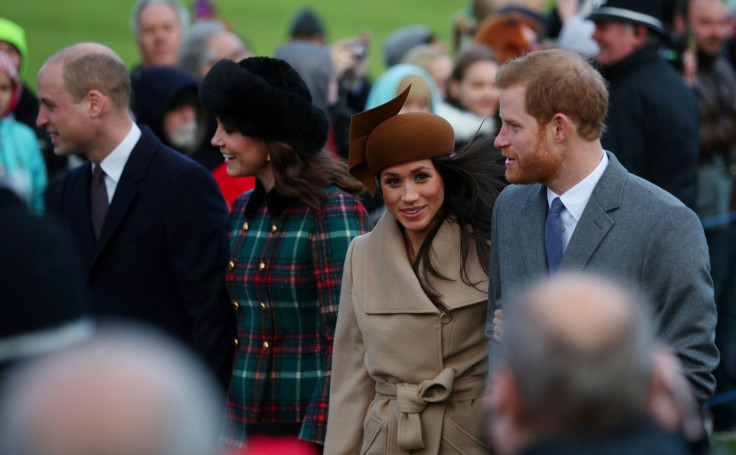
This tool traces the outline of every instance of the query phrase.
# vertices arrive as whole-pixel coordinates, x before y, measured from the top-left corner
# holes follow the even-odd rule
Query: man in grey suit
[[[658,334],[678,355],[700,405],[712,395],[715,385],[712,370],[718,365],[718,352],[714,344],[716,317],[707,247],[702,227],[695,214],[672,195],[652,184],[627,172],[614,155],[603,150],[600,142],[608,101],[606,85],[599,73],[583,58],[572,52],[555,49],[532,53],[502,65],[495,81],[501,90],[500,111],[503,124],[495,143],[506,157],[506,177],[511,184],[501,194],[495,204],[493,216],[487,335],[491,338],[491,367],[497,366],[502,339],[501,312],[514,293],[556,270],[597,272],[641,292],[654,303],[653,313]]]

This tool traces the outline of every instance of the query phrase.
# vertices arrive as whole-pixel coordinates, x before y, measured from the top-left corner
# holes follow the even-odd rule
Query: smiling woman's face
[[[425,236],[438,222],[444,200],[444,183],[441,176],[430,159],[424,159],[393,166],[385,169],[381,172],[379,180],[386,208],[402,225],[409,233],[420,236]]]
[[[267,152],[267,148],[266,144],[263,140],[244,135],[239,131],[224,124],[218,119],[218,124],[217,129],[211,140],[212,145],[219,148],[225,160],[228,175],[232,177],[251,176],[257,177],[268,167],[268,163],[266,159]]]

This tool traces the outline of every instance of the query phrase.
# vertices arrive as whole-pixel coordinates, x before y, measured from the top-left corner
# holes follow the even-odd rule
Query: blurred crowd
[[[0,454],[164,454],[193,455],[360,453],[374,454],[716,453],[708,438],[736,436],[736,2],[715,0],[472,0],[453,16],[450,43],[424,24],[407,24],[378,41],[369,29],[355,30],[355,36],[334,41],[320,12],[306,5],[288,20],[288,39],[270,56],[254,55],[255,39],[234,32],[238,17],[223,17],[213,0],[137,0],[128,21],[141,60],[131,69],[105,43],[78,43],[48,56],[38,75],[27,74],[28,48],[23,25],[0,16],[0,331]],[[378,51],[384,67],[370,69],[368,56]],[[26,82],[36,77],[37,94]]]

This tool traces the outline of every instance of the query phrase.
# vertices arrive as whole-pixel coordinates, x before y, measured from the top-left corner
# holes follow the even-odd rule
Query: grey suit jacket
[[[613,278],[629,288],[638,290],[651,300],[656,329],[660,338],[674,348],[679,357],[699,403],[703,404],[714,393],[715,381],[711,373],[718,363],[719,355],[714,343],[716,315],[708,252],[703,229],[696,215],[673,196],[656,186],[627,172],[611,152],[607,152],[610,162],[595,188],[571,238],[560,265],[560,270],[589,271]],[[493,218],[489,291],[489,315],[485,333],[492,338],[492,313],[497,308],[502,308],[513,294],[548,275],[544,243],[544,228],[547,211],[546,185],[509,185],[500,195],[494,206]],[[499,362],[501,347],[496,341],[491,342],[491,368]]]

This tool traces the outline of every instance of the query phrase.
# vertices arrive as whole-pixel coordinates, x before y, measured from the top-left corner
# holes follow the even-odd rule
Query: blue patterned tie
[[[549,210],[545,226],[545,248],[547,257],[548,269],[550,274],[555,272],[558,268],[563,255],[562,222],[560,214],[564,207],[559,197],[557,197],[553,200]]]

